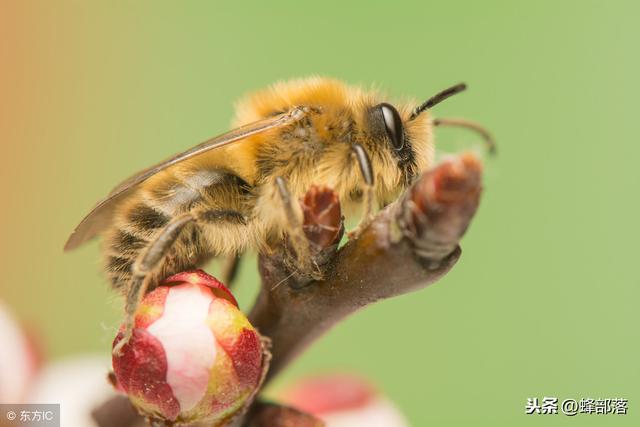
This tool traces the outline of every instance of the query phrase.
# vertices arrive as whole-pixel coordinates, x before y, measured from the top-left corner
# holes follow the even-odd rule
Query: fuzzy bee
[[[145,292],[169,275],[199,266],[214,256],[236,256],[250,249],[265,251],[274,240],[289,236],[302,269],[313,272],[314,266],[309,264],[307,243],[302,230],[302,214],[297,200],[314,184],[328,185],[337,193],[343,210],[354,213],[360,211],[362,220],[352,235],[356,237],[375,209],[390,202],[432,163],[434,156],[433,127],[439,125],[466,127],[479,132],[490,142],[488,135],[478,124],[458,119],[433,119],[428,110],[443,100],[465,89],[463,83],[446,89],[421,104],[408,103],[392,105],[383,101],[378,93],[347,85],[339,81],[317,77],[280,83],[247,97],[238,105],[235,123],[238,127],[136,174],[118,186],[85,217],[68,239],[64,250],[71,250],[98,234],[104,237],[105,270],[114,288],[126,295],[125,335],[116,351],[126,344],[132,333],[132,315]]]

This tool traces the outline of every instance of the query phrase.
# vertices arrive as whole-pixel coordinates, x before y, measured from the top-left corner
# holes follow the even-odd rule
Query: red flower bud
[[[334,374],[321,377],[307,378],[299,382],[284,393],[283,400],[286,404],[313,415],[324,421],[327,427],[408,427],[408,423],[394,404],[376,390],[367,380],[348,374]]]
[[[263,349],[260,336],[239,309],[233,296],[224,285],[202,271],[198,270],[178,274],[165,280],[162,285],[146,295],[136,313],[135,326],[131,340],[124,346],[120,355],[113,357],[113,366],[118,388],[127,393],[132,403],[143,415],[155,419],[180,423],[205,422],[212,426],[222,425],[248,404],[260,382],[263,370]],[[114,342],[114,346],[123,338],[120,332]]]

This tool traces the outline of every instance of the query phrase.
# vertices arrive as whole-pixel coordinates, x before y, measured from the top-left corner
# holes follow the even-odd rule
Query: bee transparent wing
[[[83,219],[69,237],[64,247],[65,251],[72,250],[106,229],[111,223],[113,215],[118,204],[128,196],[143,182],[152,176],[174,165],[220,147],[239,141],[253,135],[277,128],[286,126],[300,120],[307,112],[302,108],[294,108],[288,112],[242,126],[231,131],[208,140],[184,152],[178,154],[166,160],[139,172],[115,187],[106,198],[98,202],[88,215]]]

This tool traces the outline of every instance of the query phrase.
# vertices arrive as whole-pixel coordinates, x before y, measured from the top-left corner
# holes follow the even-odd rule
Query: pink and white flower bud
[[[109,369],[110,361],[108,357],[84,354],[46,364],[36,378],[25,403],[39,404],[46,403],[59,403],[62,409],[60,413],[60,425],[66,427],[99,427],[91,415],[93,410],[115,395],[113,388],[109,386],[105,378]],[[37,421],[30,426],[37,427]]]
[[[14,318],[7,307],[0,300],[0,337],[2,341],[2,348],[0,352],[0,403],[22,403],[31,384],[37,373],[40,359],[34,345]]]
[[[286,392],[283,398],[285,403],[305,412],[309,413],[324,421],[327,427],[408,427],[409,425],[401,413],[390,400],[379,394],[371,384],[361,378],[351,375],[338,375],[337,374],[314,378],[308,378],[300,382]]]
[[[142,414],[151,418],[181,423],[204,422],[212,426],[222,425],[246,405],[259,384],[262,374],[263,349],[260,336],[239,309],[234,298],[228,289],[214,278],[198,270],[178,274],[169,278],[145,297],[137,311],[132,339],[123,348],[121,354],[113,357],[113,366],[118,388],[127,393],[132,403]],[[114,341],[114,347],[122,337],[121,332]]]

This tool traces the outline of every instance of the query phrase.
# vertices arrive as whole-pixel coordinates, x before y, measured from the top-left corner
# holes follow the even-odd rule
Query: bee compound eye
[[[402,121],[398,112],[393,106],[387,103],[383,103],[379,105],[384,121],[386,132],[395,150],[401,150],[404,145],[404,134]]]

